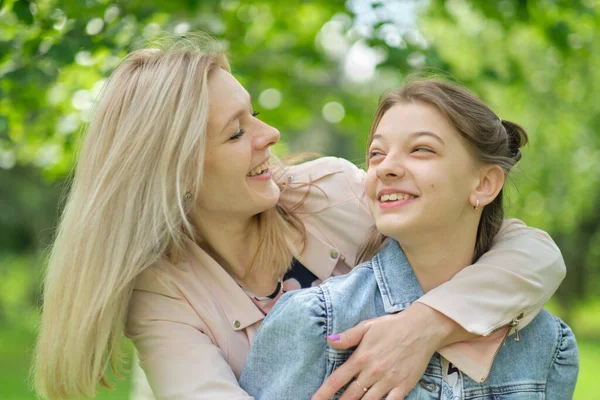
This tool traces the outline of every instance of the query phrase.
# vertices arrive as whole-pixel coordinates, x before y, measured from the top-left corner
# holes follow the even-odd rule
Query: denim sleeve
[[[555,358],[549,372],[546,387],[546,400],[555,400],[572,399],[573,397],[579,369],[579,359],[577,343],[571,328],[559,319],[560,327],[559,337],[560,341]]]
[[[240,379],[241,387],[257,399],[310,399],[324,381],[327,367],[326,316],[324,301],[321,289],[316,287],[287,293],[281,297],[262,323],[251,345]]]

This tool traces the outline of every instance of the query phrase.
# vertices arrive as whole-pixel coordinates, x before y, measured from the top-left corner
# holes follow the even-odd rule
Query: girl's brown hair
[[[526,144],[528,140],[526,132],[520,125],[501,119],[473,93],[455,84],[436,79],[417,78],[409,80],[400,88],[384,93],[381,97],[369,134],[367,145],[368,150],[378,126],[384,114],[395,105],[418,102],[425,103],[436,107],[450,122],[466,141],[477,160],[484,164],[501,166],[506,176],[521,157],[520,148]],[[474,260],[476,260],[489,249],[502,224],[504,217],[502,189],[493,202],[484,207],[478,227]],[[387,238],[374,228],[359,251],[357,262],[363,262],[374,256]]]

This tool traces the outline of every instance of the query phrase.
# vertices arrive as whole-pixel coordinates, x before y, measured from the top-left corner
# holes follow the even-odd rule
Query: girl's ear
[[[482,167],[478,185],[475,188],[471,194],[470,198],[470,202],[475,208],[479,201],[479,206],[484,206],[494,201],[503,187],[505,179],[505,175],[502,169],[496,165]]]

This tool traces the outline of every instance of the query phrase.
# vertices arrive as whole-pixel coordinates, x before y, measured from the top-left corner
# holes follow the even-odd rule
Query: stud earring
[[[473,210],[478,210],[480,203],[480,201],[477,197],[476,202],[476,206],[472,207],[475,209]]]
[[[188,193],[185,193],[184,197],[184,201],[186,202],[190,202],[192,200],[192,196],[191,192],[186,192]]]

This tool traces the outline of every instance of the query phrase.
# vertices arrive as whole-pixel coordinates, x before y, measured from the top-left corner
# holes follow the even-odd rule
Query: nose
[[[384,181],[387,180],[397,179],[403,177],[406,172],[405,166],[404,166],[400,157],[394,157],[393,154],[389,154],[376,166],[376,173],[379,179]]]
[[[280,137],[280,132],[275,128],[265,123],[261,123],[262,127],[258,129],[255,137],[254,144],[257,149],[264,149],[269,147],[275,144],[279,141]]]

